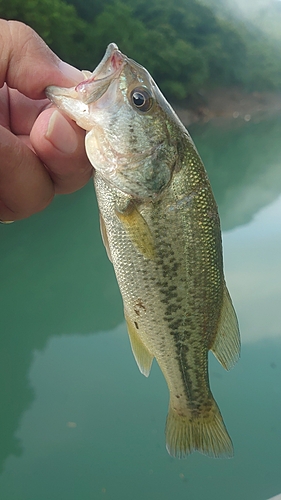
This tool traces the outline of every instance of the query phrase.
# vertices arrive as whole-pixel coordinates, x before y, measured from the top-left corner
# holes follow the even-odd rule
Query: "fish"
[[[205,168],[190,135],[146,69],[122,53],[115,43],[110,43],[102,60],[93,72],[84,72],[85,80],[72,88],[48,86],[45,94],[59,109],[86,130],[85,143],[86,152],[93,167],[93,177],[100,215],[101,234],[109,258],[113,265],[124,304],[124,314],[132,350],[141,373],[148,377],[154,357],[166,380],[170,397],[166,427],[166,448],[172,457],[183,458],[195,450],[210,457],[233,457],[233,445],[219,409],[210,389],[207,352],[211,351],[226,370],[232,368],[240,356],[240,337],[237,317],[224,279],[221,231],[218,210]]]

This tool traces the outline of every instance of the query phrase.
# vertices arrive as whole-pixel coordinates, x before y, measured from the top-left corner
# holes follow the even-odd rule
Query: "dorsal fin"
[[[217,333],[211,346],[210,349],[224,368],[227,370],[231,369],[237,361],[240,355],[240,346],[241,348],[239,329],[237,317],[228,291],[226,285],[224,285],[223,300],[218,326]]]

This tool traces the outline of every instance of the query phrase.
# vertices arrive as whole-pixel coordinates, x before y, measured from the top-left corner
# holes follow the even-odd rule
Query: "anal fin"
[[[137,332],[137,329],[134,323],[130,320],[125,313],[125,317],[130,341],[132,350],[137,364],[142,374],[148,377],[149,375],[153,359],[154,356],[150,353],[141,340]]]
[[[210,349],[224,368],[227,370],[231,369],[237,361],[240,355],[240,349],[241,345],[238,322],[236,314],[228,291],[226,285],[224,285],[223,300],[218,326],[217,333],[210,347]]]

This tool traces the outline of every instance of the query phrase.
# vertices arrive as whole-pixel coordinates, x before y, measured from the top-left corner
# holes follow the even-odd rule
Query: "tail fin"
[[[219,409],[214,400],[212,410],[207,417],[194,418],[180,415],[170,405],[166,425],[166,446],[170,455],[179,458],[183,458],[194,451],[198,451],[211,457],[218,458],[229,458],[233,456],[233,445],[225,426]]]

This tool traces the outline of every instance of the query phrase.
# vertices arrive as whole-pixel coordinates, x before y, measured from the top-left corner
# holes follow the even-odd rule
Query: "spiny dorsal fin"
[[[211,346],[210,349],[224,368],[227,370],[231,369],[237,361],[240,355],[240,346],[241,348],[239,329],[237,318],[227,287],[224,284],[223,300],[217,333]]]
[[[154,240],[149,227],[147,223],[143,217],[140,213],[135,205],[130,204],[128,208],[125,212],[121,212],[116,209],[116,214],[118,218],[121,222],[123,226],[126,231],[128,236],[135,247],[145,258],[149,259],[153,259],[155,254]]]
[[[130,320],[125,313],[126,324],[127,323],[128,332],[132,350],[137,364],[142,374],[143,374],[148,378],[150,371],[153,359],[153,355],[150,353],[141,340],[137,332],[137,329],[134,323]]]

